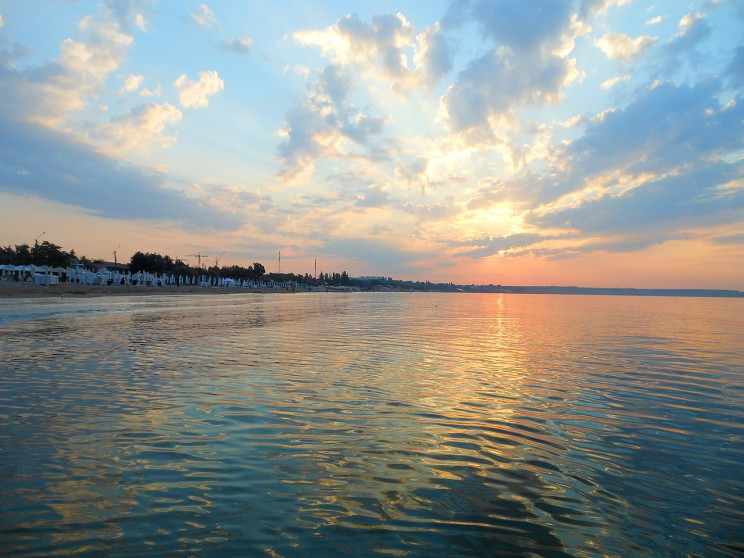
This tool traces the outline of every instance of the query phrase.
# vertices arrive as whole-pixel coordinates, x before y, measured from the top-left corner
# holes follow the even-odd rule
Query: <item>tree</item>
[[[252,267],[255,275],[259,279],[265,274],[265,270],[264,266],[260,263],[255,261]]]
[[[29,265],[33,263],[32,253],[27,244],[20,245],[15,245],[15,249],[14,262],[10,262],[14,265]]]
[[[32,259],[34,264],[39,266],[44,265],[52,267],[68,267],[70,260],[70,254],[62,250],[61,247],[44,240],[41,244],[36,243],[31,250]]]
[[[162,255],[154,253],[143,253],[138,251],[133,254],[130,261],[129,268],[132,273],[134,273],[142,271],[150,273],[156,273],[161,274],[165,272],[165,262]]]

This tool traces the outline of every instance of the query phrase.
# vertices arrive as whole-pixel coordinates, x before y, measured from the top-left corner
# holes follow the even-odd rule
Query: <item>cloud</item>
[[[417,35],[415,28],[402,13],[372,17],[371,23],[364,23],[355,15],[348,15],[324,30],[305,30],[294,33],[294,38],[302,44],[317,47],[335,64],[341,66],[352,66],[365,76],[369,76],[378,71],[382,80],[392,84],[394,90],[402,93],[415,88],[430,89],[452,68],[450,49],[442,34],[438,22],[430,26]],[[413,51],[412,64],[410,68],[407,54],[409,50]]]
[[[499,131],[516,125],[515,110],[521,106],[538,106],[557,103],[562,88],[571,75],[572,65],[561,57],[550,55],[544,56],[540,53],[525,54],[517,61],[494,48],[487,54],[472,62],[458,76],[457,80],[440,100],[440,114],[450,130],[461,137],[469,145],[505,141]]]
[[[549,2],[538,0],[478,0],[471,3],[471,16],[480,26],[483,34],[497,43],[508,47],[515,52],[524,53],[537,50],[543,45],[553,43],[569,28],[573,9],[571,0],[556,0]]]
[[[357,195],[355,206],[364,208],[377,207],[384,207],[388,205],[390,201],[390,198],[387,186],[378,184],[370,185],[366,191]]]
[[[129,75],[125,80],[123,86],[119,90],[119,95],[123,95],[130,92],[136,91],[141,85],[144,79],[142,75]]]
[[[148,30],[147,26],[147,22],[145,18],[142,14],[137,14],[135,17],[135,24],[139,30],[140,29],[143,32],[147,32]]]
[[[148,12],[156,1],[154,0],[106,0],[102,3],[106,12],[121,26],[126,29],[130,29],[132,22],[136,28],[143,32],[147,32],[147,22],[145,17],[142,12]]]
[[[207,5],[204,3],[191,11],[190,12],[190,16],[192,21],[197,27],[205,29],[211,29],[216,21],[215,15]]]
[[[631,79],[631,75],[626,73],[625,75],[612,78],[606,80],[600,85],[604,89],[610,89],[622,81],[627,81]]]
[[[613,7],[619,7],[631,2],[631,0],[582,0],[579,12],[582,17],[586,17],[591,12],[598,13],[602,13]]]
[[[302,105],[288,112],[285,118],[285,125],[279,134],[286,138],[279,146],[279,155],[283,165],[279,175],[283,180],[294,181],[310,174],[314,170],[316,160],[320,158],[343,157],[352,155],[346,148],[349,140],[361,147],[370,147],[370,138],[382,132],[387,117],[375,117],[364,114],[347,100],[354,83],[350,76],[338,66],[332,65],[324,68],[318,79],[311,87]]]
[[[570,1],[546,2],[531,0],[527,2],[477,0],[459,3],[457,9],[450,11],[444,20],[448,30],[472,20],[480,27],[484,36],[493,43],[486,53],[470,62],[440,100],[440,116],[450,131],[467,145],[508,143],[507,131],[517,125],[516,110],[522,107],[537,107],[558,102],[564,86],[580,76],[574,61],[565,55],[571,48],[572,34],[579,32]]]
[[[432,187],[441,186],[445,182],[442,180],[433,180],[431,170],[431,162],[428,157],[418,156],[410,163],[397,166],[394,171],[395,177],[399,180],[401,184],[407,188],[416,188],[420,190],[422,194],[428,193]]]
[[[0,27],[3,27],[4,25],[4,20],[2,14],[0,14]]]
[[[744,233],[722,236],[711,238],[711,241],[716,244],[727,245],[736,245],[734,246],[744,245]]]
[[[550,238],[534,233],[522,233],[499,237],[488,237],[467,241],[450,243],[450,247],[457,249],[463,247],[467,248],[464,250],[460,249],[455,252],[458,257],[472,257],[476,258],[487,257],[518,248],[523,248],[532,245]]]
[[[744,88],[744,46],[738,46],[736,49],[733,57],[726,69],[726,78],[731,86],[737,88]]]
[[[605,170],[621,168],[637,174],[643,172],[661,173],[671,171],[711,157],[719,157],[744,147],[744,106],[722,107],[717,97],[721,89],[720,81],[712,80],[692,87],[665,83],[649,89],[637,97],[625,108],[604,114],[588,124],[585,135],[573,143],[567,150],[566,155],[579,162],[581,171],[588,176]]]
[[[624,108],[603,113],[588,123],[584,135],[565,147],[558,155],[565,164],[563,171],[498,183],[480,194],[489,205],[514,197],[529,205],[524,222],[525,226],[541,230],[543,235],[560,237],[565,243],[540,254],[555,256],[593,251],[634,251],[672,239],[689,237],[692,231],[739,223],[744,209],[744,163],[738,155],[731,161],[731,156],[744,150],[744,104],[738,103],[720,104],[721,80],[712,79],[695,86],[664,83],[643,91]],[[539,253],[533,248],[522,252]]]
[[[403,210],[407,213],[416,217],[419,223],[425,223],[431,221],[436,221],[447,220],[459,214],[460,208],[455,204],[452,196],[447,196],[443,202],[435,203],[428,203],[414,204],[409,202],[404,205]]]
[[[102,151],[110,153],[123,151],[150,145],[153,141],[165,146],[171,145],[177,139],[173,136],[162,135],[167,125],[176,123],[182,119],[182,112],[168,103],[162,104],[150,103],[135,107],[124,115],[114,118],[95,139],[104,139],[106,144]]]
[[[217,71],[200,71],[198,81],[193,81],[188,79],[186,74],[181,75],[173,84],[179,92],[179,98],[181,106],[185,108],[198,107],[208,107],[208,96],[215,94],[224,89],[224,82],[218,75]]]
[[[681,18],[678,27],[678,31],[674,38],[665,44],[662,49],[662,66],[659,73],[665,76],[673,75],[688,60],[698,60],[702,63],[708,62],[705,56],[695,54],[695,48],[712,33],[703,13],[695,12],[687,14]]]
[[[724,223],[739,223],[744,205],[744,186],[724,193],[719,188],[720,184],[739,178],[744,167],[741,163],[730,164],[721,161],[702,165],[693,171],[669,176],[656,180],[648,181],[641,186],[621,196],[605,196],[599,199],[549,214],[533,220],[533,224],[541,227],[554,228],[558,227],[580,231],[583,236],[607,239],[593,242],[583,250],[633,251],[676,238],[682,238],[695,228],[717,226]]]
[[[187,197],[179,192],[165,187],[159,175],[148,173],[134,166],[95,151],[89,146],[64,133],[31,123],[12,120],[0,114],[0,190],[21,196],[37,196],[60,203],[79,207],[92,214],[115,219],[137,219],[170,220],[180,225],[207,229],[234,230],[241,226],[242,220],[234,213],[219,210],[205,202]],[[44,165],[39,164],[39,156],[43,157]]]
[[[112,0],[104,5],[111,18],[107,21],[100,21],[89,16],[83,17],[78,24],[81,40],[66,39],[60,43],[60,54],[55,60],[19,70],[12,64],[0,66],[0,76],[3,110],[14,119],[25,119],[75,136],[80,140],[88,141],[102,152],[112,153],[144,146],[148,140],[169,146],[176,138],[164,134],[165,125],[177,123],[183,114],[169,104],[160,105],[152,104],[132,108],[125,114],[104,122],[78,119],[91,102],[104,93],[111,76],[125,62],[127,53],[133,42],[132,36],[124,31],[119,21],[127,22],[132,16],[132,10],[148,6],[148,0],[128,2]],[[144,80],[142,75],[131,74],[121,78],[123,82],[117,93],[122,96],[140,89]],[[140,96],[152,95],[151,91],[142,88]]]
[[[609,59],[624,60],[631,60],[637,57],[647,50],[656,43],[657,38],[645,35],[634,39],[623,33],[608,32],[599,39],[595,40],[595,44]]]
[[[660,15],[656,15],[658,16],[653,17],[646,21],[646,25],[654,25],[659,24],[663,22],[664,17]]]
[[[399,269],[411,269],[417,261],[425,260],[437,255],[432,253],[411,251],[405,250],[394,244],[379,239],[367,238],[345,238],[336,240],[331,240],[325,244],[324,251],[330,254],[353,260],[363,259],[365,263],[373,269],[385,270],[385,274],[393,266]]]
[[[233,39],[227,40],[222,43],[222,48],[227,51],[243,55],[248,55],[250,54],[253,41],[250,37],[242,36]]]
[[[148,88],[144,87],[140,92],[140,97],[158,97],[162,96],[162,86],[158,85],[153,91]]]
[[[108,76],[120,66],[133,42],[132,36],[122,31],[117,23],[105,21],[97,21],[88,16],[79,21],[79,29],[82,34],[87,36],[87,43],[66,39],[60,45],[60,54],[57,59],[17,75],[15,84],[22,99],[22,103],[29,118],[46,125],[60,127],[69,115],[84,108],[90,98],[96,97],[104,91]]]

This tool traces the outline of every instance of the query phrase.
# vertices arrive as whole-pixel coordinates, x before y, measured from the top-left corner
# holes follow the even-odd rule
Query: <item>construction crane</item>
[[[219,267],[219,263],[220,259],[224,256],[225,252],[224,250],[219,256],[215,258],[215,266],[218,267]]]
[[[205,255],[201,255],[199,251],[197,254],[187,254],[187,257],[196,257],[197,259],[198,264],[198,268],[202,269],[202,265],[201,263],[202,259],[206,260],[209,256]]]

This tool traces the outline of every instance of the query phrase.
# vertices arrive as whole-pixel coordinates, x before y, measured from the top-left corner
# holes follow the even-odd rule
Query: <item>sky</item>
[[[0,0],[0,244],[6,246],[46,240],[91,258],[128,260],[135,251],[155,252],[192,263],[247,266],[258,260],[270,272],[312,273],[319,271],[471,284],[744,289],[744,2],[737,0],[508,0],[400,1],[213,0],[205,3],[169,0]]]

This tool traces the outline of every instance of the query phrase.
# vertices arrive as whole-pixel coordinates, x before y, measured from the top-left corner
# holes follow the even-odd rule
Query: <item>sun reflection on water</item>
[[[53,316],[24,306],[27,317],[4,324],[1,346],[9,372],[0,378],[0,433],[3,441],[1,534],[15,552],[48,555],[58,552],[174,553],[213,553],[216,549],[271,554],[346,552],[443,555],[539,554],[574,555],[699,552],[737,544],[734,533],[742,518],[744,481],[735,466],[744,456],[742,439],[741,316],[715,301],[495,295],[355,294],[158,298],[147,303],[103,300],[56,307]]]

